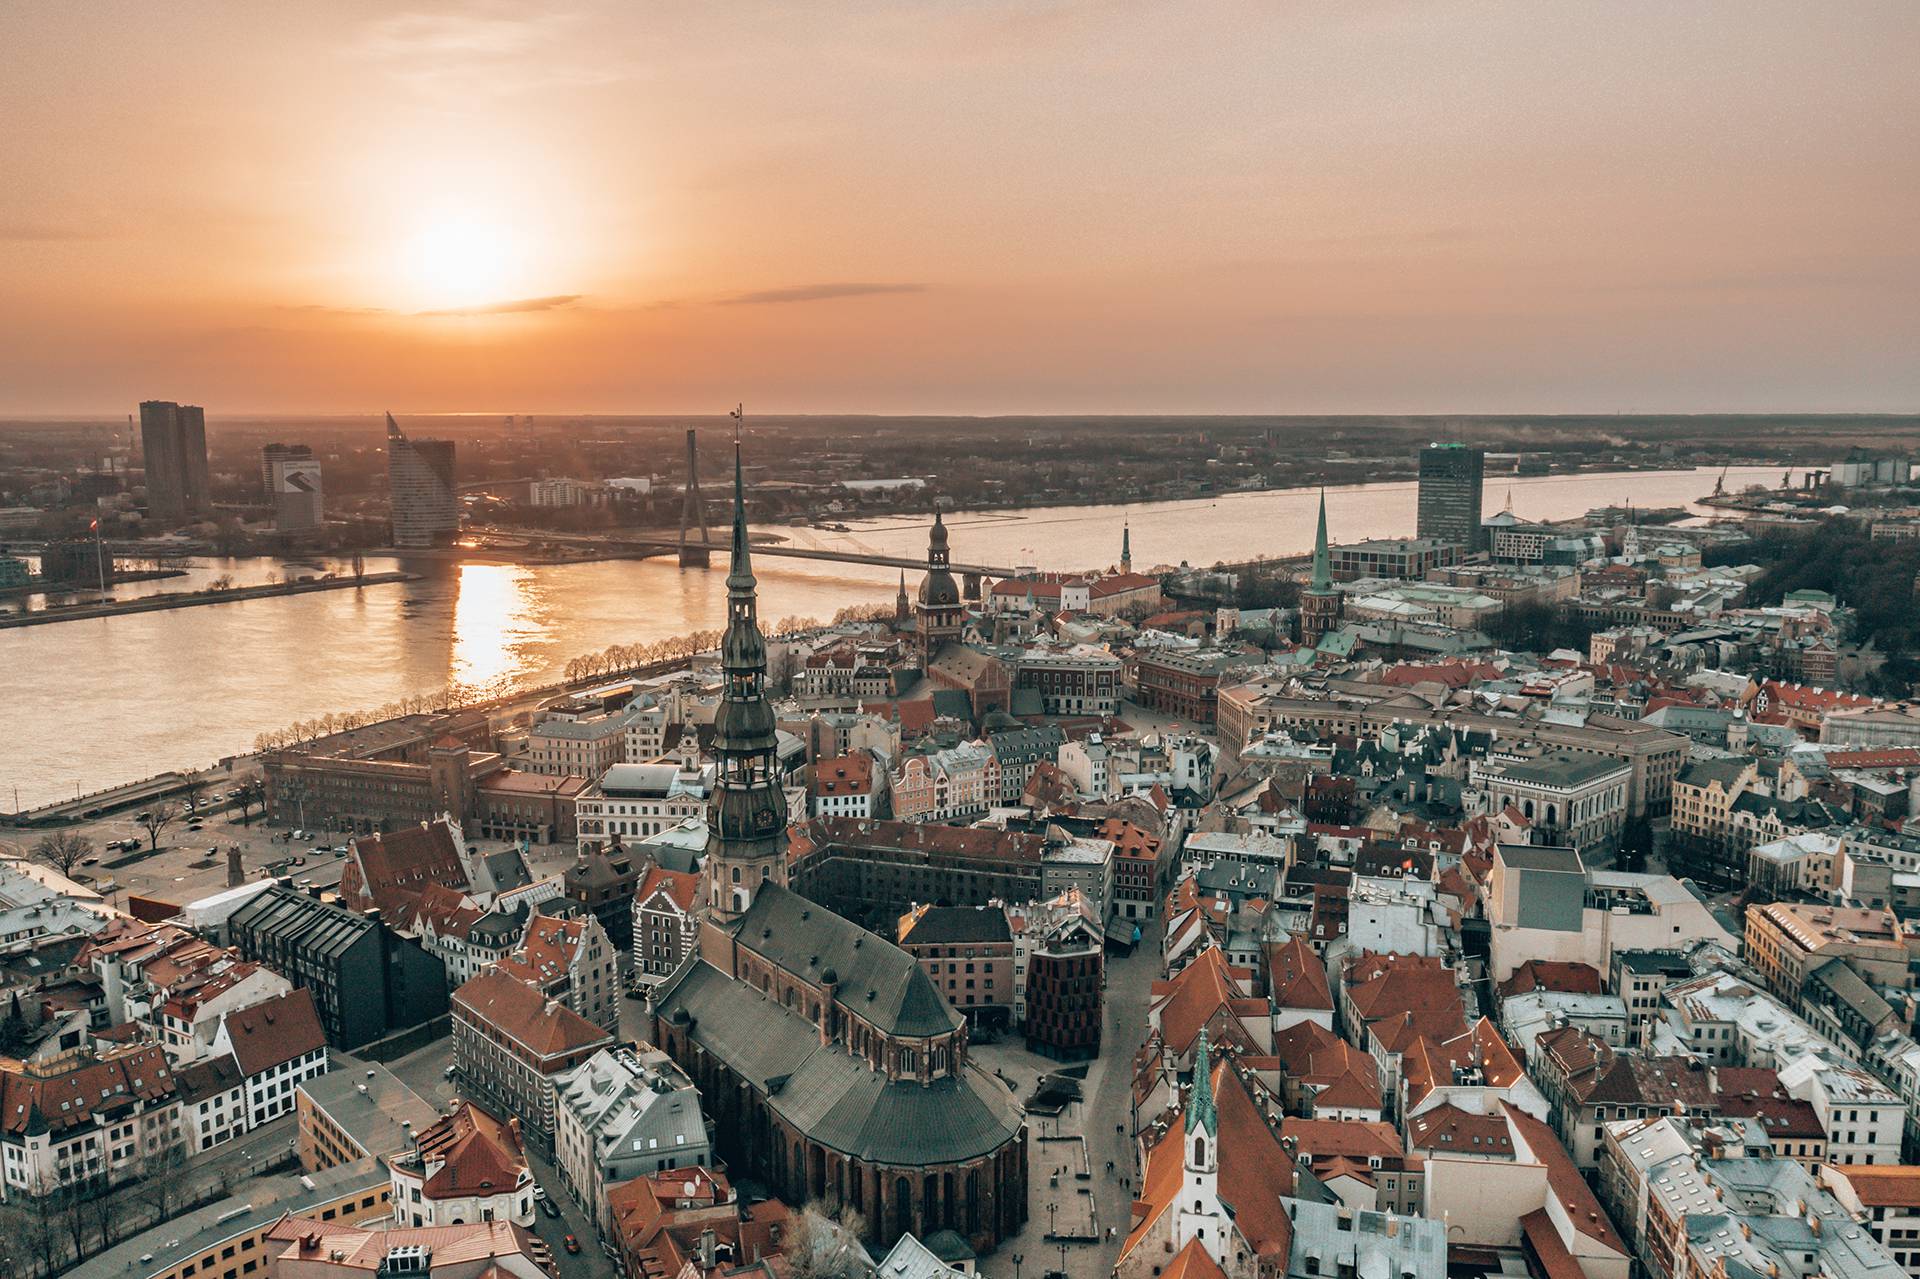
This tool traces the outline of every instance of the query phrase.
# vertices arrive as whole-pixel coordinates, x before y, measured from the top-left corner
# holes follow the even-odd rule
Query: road
[[[1059,1120],[1029,1117],[1029,1215],[1025,1228],[981,1262],[981,1272],[995,1279],[1037,1279],[1045,1271],[1063,1267],[1072,1279],[1103,1279],[1110,1274],[1119,1244],[1127,1232],[1138,1178],[1130,1134],[1131,1062],[1147,1037],[1146,1012],[1153,981],[1159,976],[1159,923],[1146,928],[1132,956],[1108,959],[1101,1056],[1089,1065],[1081,1102],[1072,1104]],[[1061,1066],[1010,1041],[974,1049],[981,1062],[1016,1080],[1023,1099],[1039,1076]],[[1099,1244],[1064,1244],[1047,1240],[1051,1220],[1064,1225],[1079,1210],[1073,1201],[1081,1188],[1091,1188],[1096,1226],[1103,1237]],[[1068,1159],[1062,1148],[1037,1138],[1057,1134],[1083,1136],[1091,1178],[1081,1183],[1069,1174],[1050,1184],[1053,1168]],[[1057,1216],[1048,1212],[1049,1202],[1061,1205]]]

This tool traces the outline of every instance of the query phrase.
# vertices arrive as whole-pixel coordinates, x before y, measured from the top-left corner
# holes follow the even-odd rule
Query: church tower
[[[912,613],[911,604],[905,583],[903,570],[899,578],[899,585],[895,603],[895,622],[903,626],[911,619]]]
[[[1211,1081],[1212,1065],[1206,1031],[1203,1026],[1198,1040],[1192,1082],[1185,1107],[1183,1181],[1178,1200],[1180,1212],[1172,1248],[1176,1251],[1197,1238],[1214,1258],[1225,1261],[1226,1229],[1218,1188],[1218,1115]]]
[[[706,916],[716,924],[729,925],[748,909],[761,883],[786,883],[786,801],[778,776],[775,720],[766,696],[766,645],[757,624],[756,580],[751,569],[745,514],[739,427],[740,411],[736,410],[734,509],[730,570],[727,577],[728,617],[720,649],[725,692],[715,715],[713,750],[718,766],[717,784],[710,804]]]
[[[959,589],[950,570],[948,535],[940,514],[936,512],[935,521],[929,536],[928,570],[920,585],[916,609],[919,654],[925,669],[943,646],[960,638],[964,615]]]
[[[1320,495],[1317,532],[1312,564],[1311,584],[1301,597],[1301,631],[1303,645],[1316,648],[1323,638],[1337,628],[1340,622],[1343,600],[1339,592],[1334,589],[1331,574],[1324,491]]]
[[[1123,539],[1119,565],[1119,571],[1123,574],[1130,574],[1132,570],[1132,562],[1130,544],[1130,525],[1123,522]]]

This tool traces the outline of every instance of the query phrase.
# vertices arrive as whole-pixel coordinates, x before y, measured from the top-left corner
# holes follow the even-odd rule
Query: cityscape
[[[2,1279],[1920,1279],[1920,387],[1914,364],[1920,89],[1899,70],[1920,18],[1905,6],[1650,9],[1362,4],[1347,12],[1032,4],[639,8],[449,4],[10,11],[0,16],[0,130],[22,173],[0,205],[0,532],[0,1234]]]

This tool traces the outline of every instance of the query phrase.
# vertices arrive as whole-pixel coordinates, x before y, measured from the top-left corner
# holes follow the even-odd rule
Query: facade
[[[247,1128],[257,1128],[295,1110],[295,1090],[303,1083],[331,1069],[327,1043],[309,988],[299,988],[224,1016],[213,1043],[213,1055],[230,1057],[235,1063],[242,1087]]]
[[[609,767],[582,791],[576,807],[576,829],[581,842],[599,841],[616,835],[628,843],[659,834],[691,819],[705,814],[713,780],[712,770],[663,761],[642,764],[619,763]]]
[[[187,1136],[175,1073],[165,1051],[156,1044],[135,1044],[122,1047],[61,1053],[49,1060],[12,1063],[0,1071],[0,1181],[6,1200],[39,1199],[62,1190],[106,1188],[176,1164],[185,1151]]]
[[[229,934],[243,956],[289,976],[310,991],[329,1045],[348,1050],[444,1014],[448,1008],[444,967],[416,942],[398,935],[382,921],[354,914],[283,885],[277,885],[244,904],[229,918]]]
[[[1106,647],[1082,644],[1066,648],[1043,647],[1024,650],[1012,659],[1014,687],[1039,691],[1045,713],[1054,716],[1110,716],[1118,711],[1123,663]]]
[[[290,447],[306,451],[304,455],[282,456],[268,459],[269,495],[273,507],[275,530],[282,533],[306,533],[319,529],[324,521],[324,495],[321,465],[303,445]],[[268,446],[286,448],[290,446]]]
[[[524,1135],[542,1149],[553,1143],[556,1079],[596,1053],[613,1045],[614,1036],[513,975],[497,971],[476,976],[453,993],[454,1069],[463,1089],[495,1113],[519,1118]]]
[[[526,749],[518,760],[527,771],[550,776],[572,776],[590,779],[601,778],[612,766],[626,761],[626,740],[630,716],[620,713],[588,717],[548,716],[529,728]]]
[[[995,757],[1000,781],[999,803],[1004,806],[1017,803],[1040,764],[1057,762],[1066,740],[1064,732],[1057,724],[1006,729],[990,732],[986,740]]]
[[[1098,1056],[1102,1034],[1104,981],[1104,934],[1090,915],[1076,912],[1062,915],[1031,941],[1024,977],[1024,1010],[1022,1029],[1028,1049],[1056,1059],[1079,1060]]]
[[[1803,990],[1813,971],[1836,959],[1844,961],[1874,988],[1911,988],[1910,931],[1891,910],[1775,902],[1762,906],[1751,906],[1746,913],[1745,957],[1757,969],[1770,990],[1789,1006],[1803,1006]]]
[[[895,819],[911,822],[944,822],[977,817],[1001,801],[1001,781],[996,753],[986,742],[977,740],[906,756],[889,782]]]
[[[622,844],[617,834],[608,845],[583,845],[563,876],[564,896],[597,919],[613,945],[624,950],[633,945],[633,896],[647,865],[644,858]]]
[[[497,967],[538,988],[546,996],[559,1001],[586,1020],[610,1031],[617,1029],[620,995],[619,954],[594,916],[584,913],[570,919],[536,914],[530,919],[522,945]]]
[[[900,947],[915,959],[949,1004],[975,1025],[1005,1025],[1011,1019],[1014,990],[1014,945],[1005,912],[993,906],[961,907],[919,905],[899,919],[897,930]]]
[[[534,1181],[520,1140],[518,1119],[501,1123],[469,1103],[460,1100],[452,1112],[416,1133],[412,1147],[387,1157],[395,1222],[402,1227],[419,1228],[501,1221],[529,1227],[534,1224]]]
[[[390,413],[386,416],[389,490],[394,546],[401,548],[426,548],[451,542],[459,533],[460,517],[455,476],[455,444],[447,440],[411,440],[401,432]]]
[[[1417,537],[1452,543],[1469,552],[1483,549],[1482,506],[1484,451],[1457,444],[1434,444],[1419,452]]]
[[[885,815],[887,791],[887,774],[869,751],[856,751],[814,761],[809,792],[809,817],[831,816],[863,818]]]
[[[901,822],[822,818],[791,830],[793,889],[837,911],[856,917],[893,919],[917,901],[938,901],[960,907],[1031,901],[1040,896],[1045,838],[1038,834]]]
[[[663,1052],[644,1044],[602,1050],[556,1081],[555,1163],[570,1191],[604,1234],[612,1235],[614,1226],[606,1191],[615,1183],[674,1169],[700,1168],[713,1161],[699,1097],[688,1076]]]
[[[1425,580],[1431,571],[1454,565],[1461,550],[1456,543],[1423,537],[1412,539],[1378,539],[1331,547],[1332,575],[1335,582],[1349,582],[1364,578],[1392,579],[1418,582]]]
[[[946,1228],[982,1252],[1017,1232],[1026,1215],[1026,1133],[1017,1102],[1005,1085],[968,1060],[966,1022],[945,1000],[918,963],[903,950],[775,883],[762,886],[732,929],[705,928],[700,954],[659,987],[653,1003],[653,1037],[692,1077],[717,1124],[719,1152],[736,1171],[749,1170],[789,1203],[823,1198],[852,1205],[866,1220],[869,1240],[884,1249],[906,1232],[922,1237]]]
[[[159,523],[179,523],[208,515],[211,509],[203,407],[149,400],[140,404],[141,433],[149,516]]]
[[[1499,812],[1511,805],[1528,820],[1539,843],[1576,847],[1584,858],[1605,858],[1615,852],[1626,821],[1631,769],[1619,761],[1568,752],[1545,752],[1535,755],[1506,755],[1473,761],[1471,772],[1474,783],[1485,793],[1487,812]]]
[[[1193,726],[1212,725],[1215,720],[1215,704],[1223,676],[1241,661],[1236,656],[1222,652],[1149,649],[1140,653],[1135,664],[1136,701],[1147,708],[1175,716]]]
[[[653,865],[642,880],[633,897],[633,972],[638,978],[656,980],[670,975],[697,946],[699,908],[702,883],[698,873],[670,871]]]

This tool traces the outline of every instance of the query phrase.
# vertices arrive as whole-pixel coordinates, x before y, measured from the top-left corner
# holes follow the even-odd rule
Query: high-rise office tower
[[[321,464],[305,446],[296,446],[297,450],[288,450],[268,461],[269,486],[276,530],[285,533],[309,532],[319,528],[323,521],[323,494]]]
[[[1481,517],[1484,464],[1484,451],[1459,444],[1432,444],[1421,451],[1419,461],[1417,535],[1457,544],[1469,551],[1481,549],[1484,536]]]
[[[459,533],[459,511],[454,479],[455,446],[451,440],[411,440],[402,433],[389,412],[386,417],[393,544],[397,547],[428,547],[449,542]]]
[[[142,448],[144,454],[148,513],[157,522],[177,522],[206,515],[211,511],[204,418],[202,407],[150,400],[140,405]]]
[[[311,459],[313,455],[310,447],[302,444],[291,445],[277,442],[263,446],[261,465],[262,492],[271,503],[275,492],[275,480],[273,468],[276,461],[287,459]]]

